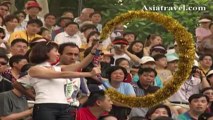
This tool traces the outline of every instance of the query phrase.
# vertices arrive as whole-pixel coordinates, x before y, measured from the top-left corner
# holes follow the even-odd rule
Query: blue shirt
[[[117,91],[123,94],[128,95],[135,95],[134,89],[133,88],[131,84],[129,83],[127,83],[121,82],[120,86],[117,88],[116,89]],[[106,87],[110,87],[108,88],[112,87],[109,82],[110,81],[104,81],[104,83],[108,86]]]

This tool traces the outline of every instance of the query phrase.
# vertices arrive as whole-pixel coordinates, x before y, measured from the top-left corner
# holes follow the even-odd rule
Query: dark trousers
[[[33,120],[75,120],[75,118],[71,117],[70,112],[70,106],[67,104],[60,104],[50,103],[47,103],[43,104],[35,104],[33,110]]]

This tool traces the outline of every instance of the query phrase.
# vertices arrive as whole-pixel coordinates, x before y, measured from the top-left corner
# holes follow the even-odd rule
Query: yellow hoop
[[[145,11],[140,10],[138,11],[130,11],[126,13],[124,13],[116,17],[112,20],[107,23],[103,29],[101,35],[101,40],[106,39],[108,36],[112,31],[116,25],[126,22],[133,19],[140,18],[150,20],[162,25],[164,27],[170,32],[174,35],[174,38],[178,45],[179,49],[179,55],[178,70],[174,75],[174,79],[172,80],[168,83],[161,89],[156,92],[157,93],[147,95],[142,97],[130,97],[119,93],[115,90],[114,89],[110,89],[106,90],[106,92],[110,97],[112,100],[126,105],[130,107],[150,107],[159,103],[165,100],[172,95],[179,89],[183,82],[187,79],[190,74],[192,66],[193,66],[195,51],[192,35],[177,21],[171,17],[155,12]]]

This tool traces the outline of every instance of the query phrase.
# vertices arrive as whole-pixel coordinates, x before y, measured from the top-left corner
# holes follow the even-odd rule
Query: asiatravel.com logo
[[[205,6],[188,6],[184,5],[176,6],[166,6],[156,5],[148,6],[144,5],[142,9],[142,10],[157,11],[206,11],[207,10]]]

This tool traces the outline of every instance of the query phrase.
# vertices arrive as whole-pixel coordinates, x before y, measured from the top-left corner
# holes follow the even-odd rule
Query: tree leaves
[[[95,0],[90,0],[86,2],[85,1],[85,6],[92,7],[94,8],[98,7],[102,11],[103,17],[103,23],[113,18],[120,13],[123,13],[128,11],[129,10],[138,10],[143,8],[143,6],[149,7],[164,6],[171,7],[175,7],[177,8],[182,6],[189,7],[198,7],[205,6],[209,12],[213,12],[213,4],[211,0],[174,0],[171,2],[167,0],[151,0],[147,1],[139,0],[100,0],[101,1]],[[160,34],[163,38],[165,43],[173,43],[173,36],[169,33],[161,26],[146,20],[135,20],[128,22],[127,29],[127,31],[131,31],[136,33],[137,35],[138,33],[138,39],[141,40],[145,40],[145,39],[148,34],[155,33]],[[194,31],[197,26],[197,22],[199,17],[204,11],[192,11],[180,10],[176,9],[178,10],[164,11],[159,11],[176,19],[181,23],[194,35]]]

